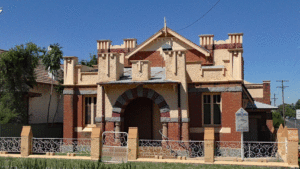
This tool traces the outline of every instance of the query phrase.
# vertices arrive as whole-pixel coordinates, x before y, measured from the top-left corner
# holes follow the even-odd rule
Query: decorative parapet
[[[229,38],[229,42],[232,43],[241,43],[242,45],[243,41],[243,33],[230,33],[228,34]]]
[[[200,41],[200,46],[204,47],[211,50],[214,44],[214,35],[199,35]]]
[[[98,73],[100,82],[117,81],[123,73],[123,68],[122,64],[120,64],[119,54],[117,53],[100,53],[98,59]]]
[[[145,81],[150,80],[151,76],[151,62],[147,60],[133,60],[131,61],[132,65],[132,81]]]
[[[164,53],[166,57],[166,79],[169,80],[178,80],[182,81],[183,79],[185,82],[186,78],[186,60],[185,51],[165,51]]]
[[[102,53],[103,52],[109,52],[111,44],[112,41],[108,40],[97,40],[97,47],[98,51]]]

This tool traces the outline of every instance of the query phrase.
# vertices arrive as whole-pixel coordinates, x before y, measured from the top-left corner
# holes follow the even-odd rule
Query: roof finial
[[[164,26],[165,30],[167,26],[166,20],[166,17],[164,17]]]

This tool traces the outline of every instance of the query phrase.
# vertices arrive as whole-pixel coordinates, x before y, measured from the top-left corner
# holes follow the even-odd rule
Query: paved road
[[[300,120],[298,120],[286,119],[286,126],[289,128],[297,128],[298,130],[298,136],[300,139],[299,135],[300,137]],[[296,124],[295,126],[295,122],[296,120]]]

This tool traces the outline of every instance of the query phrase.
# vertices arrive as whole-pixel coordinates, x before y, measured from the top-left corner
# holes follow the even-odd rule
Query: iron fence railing
[[[177,156],[181,156],[189,158],[204,157],[204,141],[190,141],[170,140],[146,140],[142,139],[140,140],[139,141],[139,157],[144,158],[152,158],[156,156],[163,156],[163,158],[176,158]]]
[[[53,152],[57,154],[61,154],[63,155],[67,153],[74,153],[89,156],[91,151],[91,139],[89,138],[33,138],[32,141],[32,152],[41,154],[49,152]]]
[[[127,138],[128,136],[126,132],[121,132],[107,131],[102,133],[102,146],[101,161],[104,162],[109,162],[118,163],[127,162],[128,158],[128,145]]]
[[[0,151],[13,152],[15,153],[20,152],[21,148],[21,137],[0,137]]]
[[[282,159],[278,152],[278,147],[281,146],[287,146],[286,142],[280,143],[282,142],[260,142],[250,141],[247,141],[243,142],[243,150],[244,148],[243,158],[246,159],[260,158],[273,159],[277,161],[282,161]],[[242,157],[241,148],[241,142],[235,141],[215,141],[215,156],[218,157],[235,157],[240,158]]]

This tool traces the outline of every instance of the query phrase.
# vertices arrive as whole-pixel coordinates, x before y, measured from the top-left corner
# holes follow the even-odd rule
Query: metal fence
[[[59,155],[64,155],[68,153],[77,153],[75,154],[90,156],[91,148],[91,139],[89,138],[78,138],[80,139],[74,138],[33,138],[32,141],[32,152],[35,153],[41,154],[49,152],[53,152]]]
[[[125,132],[121,132],[107,131],[102,133],[102,148],[101,161],[106,162],[114,162],[116,163],[127,162],[128,158],[128,150],[127,137],[127,133]]]
[[[183,156],[189,158],[205,157],[204,156],[204,141],[190,141],[170,140],[146,140],[143,139],[139,140],[139,157],[142,158],[153,158],[156,156],[163,156],[163,158],[175,158],[178,156]]]
[[[0,151],[12,152],[16,153],[20,153],[21,147],[21,137],[0,137]]]
[[[243,156],[244,159],[247,160],[262,158],[268,159],[272,161],[284,161],[281,157],[278,152],[278,146],[287,146],[287,144],[285,143],[273,142],[259,142],[245,141],[243,144],[243,149],[244,151],[242,155],[242,153],[241,142],[235,141],[216,141],[215,144],[215,156],[218,157],[231,157],[240,158]],[[218,159],[217,157],[216,160]]]

